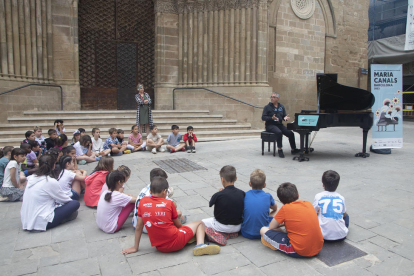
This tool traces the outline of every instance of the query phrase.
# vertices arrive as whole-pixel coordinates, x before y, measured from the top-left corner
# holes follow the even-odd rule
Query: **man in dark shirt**
[[[294,133],[285,127],[282,122],[290,119],[289,115],[287,114],[284,106],[278,102],[280,95],[277,93],[273,92],[271,96],[271,102],[263,108],[262,120],[265,121],[266,131],[269,132],[275,133],[277,137],[277,144],[279,157],[284,158],[284,154],[282,148],[282,139],[283,135],[289,138],[289,142],[291,147],[291,153],[294,154],[300,152],[296,147],[295,138]]]
[[[221,245],[226,245],[228,238],[233,238],[237,237],[240,230],[243,219],[244,202],[245,192],[235,187],[233,183],[237,180],[236,169],[232,166],[224,166],[220,171],[220,176],[222,184],[224,188],[221,188],[219,192],[215,193],[210,200],[209,207],[215,206],[214,209],[214,217],[202,220],[206,227],[205,231],[210,241],[216,242]]]

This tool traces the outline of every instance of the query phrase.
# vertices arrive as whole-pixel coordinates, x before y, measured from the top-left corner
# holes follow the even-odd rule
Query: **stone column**
[[[182,82],[183,84],[187,84],[188,80],[188,64],[187,66],[188,60],[188,15],[186,11],[185,11],[183,15],[183,29],[182,27],[183,33],[183,48],[182,46],[183,56],[182,58],[183,62],[182,66],[183,74],[183,78]]]
[[[179,30],[178,37],[178,47],[179,45],[178,51],[179,49],[178,56],[178,76],[179,84],[183,82],[183,26],[183,19],[184,15],[181,13],[179,13],[178,26]]]
[[[7,41],[6,24],[5,3],[4,1],[0,1],[0,41],[1,61],[1,72],[4,76],[8,74],[8,64],[7,57],[8,59],[7,48]]]
[[[198,84],[202,84],[203,80],[203,42],[204,30],[203,26],[204,26],[203,21],[204,17],[203,12],[199,11],[197,15],[198,17],[198,34],[197,49],[198,55],[197,72],[197,76],[198,76],[197,80]]]
[[[234,38],[235,42],[234,49],[235,56],[234,57],[234,82],[237,83],[239,82],[240,68],[240,11],[237,7],[237,9],[235,9],[235,25]]]
[[[19,31],[19,36],[20,56],[20,62],[21,74],[24,78],[25,77],[27,76],[26,63],[26,51],[25,30],[25,19],[24,8],[24,4],[23,0],[19,0],[18,3],[18,11]]]
[[[52,81],[54,77],[53,68],[53,43],[52,22],[52,6],[51,1],[53,0],[47,0],[46,7],[46,18],[47,26],[45,31],[47,40],[46,46],[47,52],[47,71],[48,75],[47,76],[49,81]]]
[[[12,21],[13,43],[14,60],[14,64],[15,74],[16,75],[20,77],[21,76],[20,59],[20,52],[19,31],[19,23],[18,8],[18,4],[17,0],[12,0],[11,7],[12,7],[11,11]]]
[[[38,71],[37,69],[38,77],[38,78],[42,79],[44,78],[43,65],[43,46],[42,25],[42,5],[41,0],[36,0],[36,39],[37,59],[37,63]]]
[[[32,80],[33,78],[32,57],[31,36],[31,29],[30,22],[31,24],[30,4],[30,0],[24,0],[24,15],[25,21],[24,19],[25,37],[26,57],[26,72],[28,77]]]
[[[189,84],[193,82],[193,33],[194,29],[193,22],[193,13],[190,11],[188,14],[188,65],[187,69],[188,75],[188,81],[185,83]]]
[[[251,56],[250,54],[251,60],[251,64],[250,68],[251,72],[251,81],[252,83],[256,83],[257,78],[256,77],[256,72],[257,52],[257,7],[253,7],[252,12],[252,26],[251,33],[252,31],[251,51]]]
[[[224,12],[225,22],[223,27],[224,31],[224,69],[223,67],[224,75],[224,83],[228,83],[229,81],[229,27],[230,23],[229,20],[230,14],[229,10],[225,10]]]
[[[224,67],[224,21],[225,23],[224,16],[224,11],[220,9],[219,14],[219,24],[218,22],[219,38],[218,42],[219,44],[218,64],[218,81],[221,85],[224,81],[224,71],[223,73]]]
[[[252,9],[247,7],[246,12],[246,41],[245,43],[246,47],[245,56],[246,54],[245,63],[245,72],[246,70],[245,77],[245,81],[248,83],[252,82],[251,81],[251,76],[250,72],[251,66],[251,34],[252,20],[251,22]]]
[[[30,10],[31,38],[32,59],[32,65],[33,77],[36,78],[38,77],[38,69],[37,48],[37,41],[36,14],[36,0],[30,0]]]
[[[239,80],[242,85],[245,81],[245,77],[246,55],[245,56],[246,48],[246,43],[245,45],[246,39],[246,10],[247,9],[243,8],[240,11],[240,71]]]
[[[47,24],[46,19],[47,21],[46,12],[46,0],[42,0],[42,47],[43,67],[43,75],[44,81],[46,81],[48,77],[48,63],[47,44]]]
[[[216,10],[214,10],[213,15],[214,26],[213,29],[213,43],[214,47],[213,54],[213,83],[217,83],[218,79],[218,75],[219,57],[219,12]]]
[[[193,14],[193,82],[191,82],[195,85],[197,84],[198,80],[197,74],[198,70],[198,12],[195,10]]]

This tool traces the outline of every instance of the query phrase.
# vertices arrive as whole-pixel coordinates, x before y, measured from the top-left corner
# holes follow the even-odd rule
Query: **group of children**
[[[209,203],[210,208],[214,205],[214,217],[183,225],[180,219],[180,212],[174,202],[170,198],[172,189],[168,185],[166,172],[160,173],[160,169],[155,169],[151,172],[150,179],[151,183],[142,190],[135,204],[133,224],[136,228],[134,246],[122,251],[123,255],[138,252],[141,237],[143,232],[148,234],[152,246],[156,247],[160,252],[172,252],[182,249],[186,244],[198,241],[193,250],[193,255],[217,254],[221,251],[218,245],[205,245],[204,240],[206,235],[208,240],[223,246],[227,244],[227,240],[238,237],[239,233],[244,237],[250,239],[261,239],[262,244],[273,250],[278,250],[289,256],[299,258],[313,257],[319,253],[325,241],[336,241],[345,239],[348,233],[349,217],[346,212],[345,198],[336,192],[340,178],[338,173],[334,171],[326,171],[322,177],[322,183],[325,191],[317,194],[313,203],[299,200],[299,194],[295,185],[291,183],[282,183],[277,190],[277,195],[280,201],[284,204],[277,213],[277,204],[270,194],[263,191],[266,186],[266,174],[261,170],[257,169],[251,173],[249,185],[253,189],[246,193],[234,186],[237,179],[236,170],[233,166],[224,166],[220,172],[220,177],[223,188],[213,195]]]

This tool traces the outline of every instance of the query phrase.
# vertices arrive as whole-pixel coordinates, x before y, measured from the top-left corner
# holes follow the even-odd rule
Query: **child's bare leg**
[[[74,180],[72,183],[72,189],[78,193],[79,196],[81,193],[81,184],[79,180]]]
[[[184,142],[186,143],[185,144],[187,148],[191,145],[189,145],[189,140],[188,140]]]
[[[95,162],[96,160],[93,154],[93,157],[85,156],[87,155],[83,155],[81,156],[77,156],[76,159],[77,161],[84,160],[89,163],[91,162]]]
[[[269,214],[269,217],[273,217],[272,218],[276,216],[277,210],[273,211]]]
[[[117,154],[120,152],[120,149],[116,148],[112,148],[112,153]]]
[[[197,222],[192,222],[188,224],[184,225],[192,229],[193,232],[196,237],[197,241],[197,245],[202,244],[204,244],[205,231],[205,227],[202,221],[195,221]]]
[[[27,179],[24,173],[22,172],[20,172],[20,176],[19,181],[20,187],[23,188],[25,187],[27,183]]]
[[[127,148],[127,146],[126,145],[122,145],[120,149],[121,152],[125,151]]]
[[[191,146],[194,147],[195,145],[195,141],[193,139],[191,142]]]
[[[182,149],[183,147],[184,149],[185,144],[184,143],[180,143],[176,148],[175,146],[175,150],[178,151]]]
[[[166,146],[167,150],[169,150],[174,149],[175,151],[175,147],[171,146],[172,145],[168,145]]]
[[[105,156],[111,153],[111,149],[106,149],[108,150],[104,150],[101,152],[100,153],[101,156]]]
[[[160,146],[164,144],[164,139],[162,138],[161,137],[158,141],[157,145],[161,145]]]

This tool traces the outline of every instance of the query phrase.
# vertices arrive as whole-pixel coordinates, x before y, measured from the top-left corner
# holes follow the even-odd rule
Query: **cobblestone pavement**
[[[130,219],[117,234],[106,234],[99,230],[95,222],[96,210],[85,207],[82,198],[78,219],[43,233],[28,233],[21,230],[20,213],[21,203],[0,203],[0,275],[169,275],[274,275],[281,274],[312,275],[414,275],[414,248],[413,229],[414,193],[412,164],[414,152],[413,138],[414,132],[414,122],[407,122],[404,128],[405,148],[393,150],[391,155],[372,155],[367,159],[355,158],[354,154],[360,151],[362,146],[362,130],[355,128],[332,128],[319,131],[313,144],[315,152],[310,155],[311,161],[301,163],[292,160],[287,146],[289,142],[284,138],[286,159],[281,159],[266,152],[262,157],[260,139],[197,144],[197,154],[180,153],[136,153],[114,158],[116,166],[124,164],[132,168],[132,175],[126,186],[126,193],[137,194],[149,180],[149,171],[158,166],[152,161],[179,158],[187,158],[208,170],[170,174],[168,180],[174,191],[173,197],[190,222],[213,216],[213,208],[208,207],[209,198],[221,187],[218,172],[222,166],[231,164],[236,167],[238,176],[236,187],[247,191],[250,172],[259,167],[267,174],[267,190],[277,200],[276,191],[279,184],[289,181],[297,185],[301,200],[313,201],[315,194],[322,191],[321,176],[325,170],[332,169],[339,172],[341,179],[338,191],[345,197],[350,220],[350,229],[347,242],[368,253],[368,255],[330,268],[317,258],[303,259],[292,259],[266,248],[257,240],[252,241],[241,237],[229,241],[228,245],[222,247],[219,255],[196,257],[192,255],[193,246],[189,245],[179,252],[163,254],[151,247],[147,235],[142,236],[139,252],[126,256],[120,254],[121,250],[133,245],[134,231]],[[82,166],[91,172],[96,163]],[[277,202],[280,209],[281,203]]]

